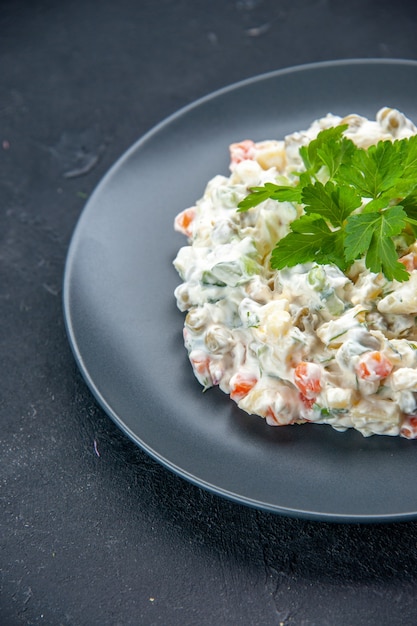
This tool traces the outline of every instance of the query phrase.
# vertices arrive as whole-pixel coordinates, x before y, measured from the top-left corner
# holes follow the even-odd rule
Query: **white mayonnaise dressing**
[[[353,427],[365,436],[375,434],[398,435],[409,438],[417,438],[417,268],[417,243],[407,251],[410,281],[401,283],[370,272],[360,260],[345,274],[337,266],[307,263],[283,270],[271,270],[270,254],[279,239],[289,233],[289,225],[303,209],[295,204],[268,200],[244,213],[237,211],[237,205],[248,193],[248,188],[270,182],[289,185],[294,178],[292,173],[303,168],[298,149],[314,139],[321,130],[341,124],[349,124],[344,134],[358,146],[366,148],[379,141],[401,139],[417,134],[417,127],[399,111],[383,107],[372,121],[354,114],[343,118],[330,114],[314,122],[307,130],[294,133],[279,141],[269,140],[256,143],[250,140],[231,145],[230,177],[217,175],[208,183],[204,195],[195,205],[181,212],[175,220],[175,228],[187,236],[188,244],[180,249],[174,263],[182,282],[174,291],[179,309],[187,313],[184,328],[184,340],[195,375],[204,388],[217,385],[248,413],[263,416],[271,426],[310,422],[329,424],[339,432]]]

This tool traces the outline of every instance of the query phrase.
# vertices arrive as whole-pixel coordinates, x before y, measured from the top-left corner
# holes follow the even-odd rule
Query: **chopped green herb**
[[[410,275],[398,260],[395,238],[401,235],[417,236],[417,136],[395,141],[380,141],[366,149],[360,148],[342,134],[348,126],[342,125],[321,131],[309,145],[300,148],[300,154],[306,170],[296,174],[297,179],[292,187],[267,183],[263,186],[251,188],[251,192],[238,206],[238,211],[246,211],[268,199],[293,202],[302,206],[304,213],[290,224],[290,232],[277,243],[271,255],[271,268],[281,269],[305,262],[333,263],[345,272],[355,260],[365,256],[366,268],[375,273],[383,273],[388,280],[407,281]]]

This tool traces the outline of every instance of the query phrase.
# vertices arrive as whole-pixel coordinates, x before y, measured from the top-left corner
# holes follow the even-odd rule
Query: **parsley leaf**
[[[363,149],[356,149],[353,153],[350,164],[342,164],[340,171],[340,180],[338,181],[352,185],[362,197],[376,199],[384,192],[394,187],[401,177],[403,172],[402,151],[397,142],[381,141],[376,145],[371,145],[367,150]]]
[[[417,189],[412,192],[412,193],[401,200],[401,204],[407,216],[407,220],[409,224],[414,235],[417,236]]]
[[[400,281],[408,279],[408,273],[403,265],[398,261],[398,257],[392,237],[401,233],[405,226],[406,214],[401,206],[396,206],[379,213],[371,213],[351,216],[346,227],[345,247],[348,254],[355,257],[367,250],[365,259],[366,265],[372,272],[377,273],[382,271],[389,280],[396,279]]]
[[[348,125],[339,125],[322,131],[318,133],[317,137],[306,146],[302,146],[299,151],[307,172],[314,177],[324,164],[328,167],[330,175],[332,177],[342,161],[342,156],[347,150],[347,142],[350,146],[351,142],[343,137],[342,134],[348,127]]]
[[[314,212],[319,214],[330,222],[334,226],[342,226],[343,222],[351,212],[361,206],[362,202],[361,198],[354,190],[349,187],[341,187],[329,181],[324,185],[320,182],[304,187],[302,195],[302,201],[305,205],[305,209],[306,213]]]
[[[302,215],[291,224],[291,232],[286,235],[273,250],[271,256],[271,268],[276,269],[281,269],[314,260],[320,263],[335,263],[346,267],[343,250],[343,242],[341,238],[341,231],[332,231],[322,217],[316,214]]]
[[[407,216],[402,207],[395,206],[382,212],[363,213],[350,216],[345,228],[346,235],[345,242],[346,253],[351,258],[356,258],[368,249],[375,234],[382,238],[387,237],[392,237],[401,233],[405,226],[405,220]]]
[[[404,140],[403,139],[402,147],[404,156],[403,161],[403,171],[402,178],[406,179],[410,179],[415,181],[417,177],[417,135],[416,135]]]
[[[301,199],[302,189],[298,186],[281,186],[268,182],[263,185],[265,186],[254,187],[250,189],[251,193],[242,200],[238,205],[238,211],[242,212],[246,211],[255,206],[268,199],[272,199],[282,202],[286,201],[300,203]]]
[[[382,272],[388,280],[397,279],[399,282],[409,280],[409,275],[403,264],[398,261],[398,255],[394,244],[391,238],[379,236],[376,232],[374,232],[369,249],[366,255],[366,264],[370,271],[376,273]]]
[[[297,174],[298,180],[292,185],[282,186],[271,183],[252,188],[250,193],[238,206],[238,211],[246,211],[267,199],[292,202],[302,206],[304,213],[290,224],[290,232],[277,243],[271,254],[271,268],[281,269],[305,262],[333,263],[344,271],[358,258],[364,257],[366,265],[371,272],[378,273],[382,272],[388,280],[406,281],[410,275],[398,258],[395,241],[400,234],[405,242],[417,237],[417,136],[395,141],[380,141],[366,149],[360,148],[343,135],[348,125],[341,125],[321,131],[314,140],[299,150],[305,169]]]
[[[323,145],[322,147],[318,148],[317,153],[323,163],[327,168],[329,177],[330,179],[336,176],[341,164],[349,162],[355,150],[353,142],[344,137],[341,137],[339,142],[334,143],[327,141]],[[344,126],[338,126],[337,129],[344,128]]]

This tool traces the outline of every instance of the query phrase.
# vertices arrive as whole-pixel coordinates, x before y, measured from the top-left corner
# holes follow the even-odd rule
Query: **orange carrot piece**
[[[191,237],[192,233],[191,227],[196,215],[195,208],[191,207],[184,210],[177,215],[174,222],[174,226],[175,230],[182,233],[188,237]]]
[[[322,371],[320,365],[310,362],[302,361],[295,367],[294,374],[294,382],[302,395],[306,400],[314,398],[321,390],[321,379]]]
[[[230,382],[230,397],[236,402],[237,402],[247,395],[253,388],[257,382],[257,378],[252,375],[243,373],[236,373],[232,378]]]
[[[360,378],[364,380],[376,381],[387,377],[391,372],[393,368],[393,364],[389,360],[384,354],[378,351],[371,351],[363,354],[360,359],[356,368],[357,373]]]

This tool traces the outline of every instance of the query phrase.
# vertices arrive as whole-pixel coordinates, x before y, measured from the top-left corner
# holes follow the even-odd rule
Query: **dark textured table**
[[[77,369],[67,341],[62,310],[62,277],[70,237],[87,198],[109,167],[137,138],[173,111],[222,86],[264,72],[306,62],[353,57],[417,58],[417,5],[408,1],[248,0],[102,0],[34,1],[4,0],[0,5],[0,460],[0,555],[0,625],[178,625],[411,626],[417,624],[417,522],[376,525],[341,525],[286,518],[246,508],[214,496],[173,475],[135,446],[98,407]]]

